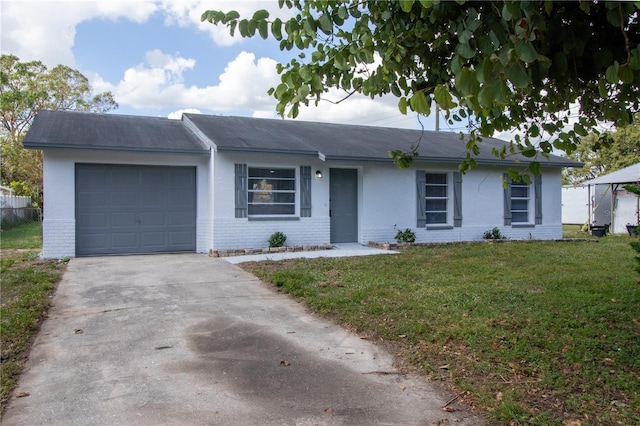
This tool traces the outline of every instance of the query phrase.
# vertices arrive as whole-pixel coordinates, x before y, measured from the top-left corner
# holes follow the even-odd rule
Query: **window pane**
[[[282,178],[295,179],[295,169],[282,169],[260,168],[249,168],[248,173],[249,178]]]
[[[431,173],[427,173],[426,176],[426,181],[427,185],[432,184],[446,184],[447,182],[447,174],[445,173],[437,173],[439,174]]]
[[[511,207],[512,211],[527,211],[528,209],[528,200],[524,200],[512,199],[511,203]]]
[[[524,222],[528,222],[528,212],[512,212],[512,223]]]
[[[295,176],[295,169],[253,168],[248,168],[248,211],[249,215],[291,215],[295,214],[296,185]]]
[[[512,185],[511,190],[511,196],[517,198],[528,198],[529,196],[529,187],[527,184],[526,186]]]
[[[446,213],[447,207],[447,200],[445,199],[427,199],[426,204],[426,211],[429,212],[437,211],[444,212]]]
[[[427,185],[426,188],[426,196],[429,197],[447,197],[447,186],[439,186]]]
[[[249,189],[252,190],[291,190],[291,191],[295,190],[295,180],[264,179],[249,178]]]
[[[441,212],[437,213],[427,213],[426,216],[426,223],[429,224],[442,224],[446,223],[446,212]]]
[[[279,204],[249,204],[248,209],[248,215],[291,215],[295,213],[295,205]]]

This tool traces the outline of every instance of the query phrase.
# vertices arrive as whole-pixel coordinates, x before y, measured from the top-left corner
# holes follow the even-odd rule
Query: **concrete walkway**
[[[28,366],[14,395],[2,422],[4,426],[33,425],[383,425],[482,424],[481,420],[454,403],[443,409],[452,396],[419,378],[401,375],[393,366],[393,358],[382,349],[306,311],[304,307],[227,261],[194,254],[106,257],[72,259],[53,299],[53,305],[32,349]]]
[[[275,261],[288,259],[301,258],[336,257],[349,257],[388,254],[396,254],[399,252],[380,249],[355,243],[335,243],[332,250],[322,250],[302,252],[292,252],[252,255],[236,256],[221,258],[230,263],[237,264],[245,262],[271,260]]]

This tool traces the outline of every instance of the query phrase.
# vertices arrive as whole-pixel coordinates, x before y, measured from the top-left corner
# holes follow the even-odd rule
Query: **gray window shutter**
[[[300,166],[300,217],[311,217],[311,181],[312,183],[311,174],[311,166]]]
[[[418,170],[416,173],[417,201],[417,227],[422,228],[426,227],[426,172],[422,170]]]
[[[510,226],[512,217],[511,214],[511,180],[506,172],[503,177],[506,182],[506,187],[504,190],[504,226]]]
[[[541,175],[536,175],[534,180],[535,194],[535,224],[538,225],[542,224],[542,182]]]
[[[454,211],[453,215],[454,223],[454,227],[462,227],[462,174],[459,172],[453,172],[453,185],[454,207]]]
[[[235,218],[246,218],[248,215],[248,206],[247,195],[248,189],[247,164],[235,164]]]

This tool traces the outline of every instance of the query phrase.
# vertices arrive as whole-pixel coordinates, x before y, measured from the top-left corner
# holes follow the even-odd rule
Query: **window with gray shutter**
[[[422,170],[418,170],[416,173],[417,202],[417,228],[424,228],[426,225],[425,198],[426,184],[426,172]]]
[[[312,181],[311,176],[311,166],[301,166],[300,169],[300,217],[311,217],[311,185]]]
[[[535,224],[537,225],[542,224],[542,182],[541,175],[536,175],[534,180],[535,194],[534,193],[535,199]]]
[[[454,206],[454,227],[462,227],[462,173],[458,172],[453,172],[453,184]]]
[[[248,214],[247,191],[247,164],[235,164],[235,218],[246,218]]]

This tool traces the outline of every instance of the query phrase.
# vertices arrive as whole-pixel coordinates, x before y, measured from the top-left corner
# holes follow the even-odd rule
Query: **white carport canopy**
[[[582,183],[581,186],[588,186],[589,200],[591,200],[591,186],[600,185],[609,185],[612,193],[617,190],[620,185],[629,184],[640,184],[640,162],[619,170],[599,177]],[[589,204],[589,213],[590,223],[593,214],[591,201]],[[615,197],[611,197],[611,212],[614,212]],[[636,208],[636,217],[638,217],[640,206],[639,204]]]

